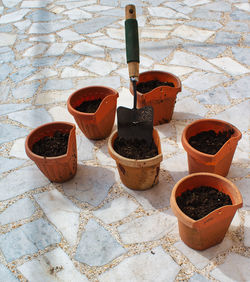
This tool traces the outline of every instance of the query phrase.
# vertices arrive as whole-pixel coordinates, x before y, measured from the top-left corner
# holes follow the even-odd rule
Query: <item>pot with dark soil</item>
[[[181,90],[181,82],[179,78],[172,74],[167,72],[159,71],[148,71],[140,74],[139,79],[137,83],[137,92],[138,108],[141,108],[145,106],[152,106],[154,110],[154,125],[160,125],[158,124],[168,123],[172,118],[173,113],[177,95]],[[133,94],[133,89],[131,83],[130,90],[131,94]]]
[[[109,136],[112,130],[115,118],[116,108],[118,95],[117,91],[111,88],[103,86],[90,86],[76,91],[70,96],[67,102],[68,111],[72,114],[77,124],[81,130],[87,138],[96,140],[105,138]]]
[[[117,167],[122,183],[129,188],[135,190],[145,190],[150,188],[157,184],[159,180],[160,163],[163,158],[162,154],[161,149],[160,139],[157,131],[154,128],[153,133],[153,142],[150,147],[144,140],[127,140],[118,137],[118,132],[116,131],[110,136],[108,144],[108,148],[110,156],[116,161]]]
[[[38,167],[47,178],[52,181],[60,183],[66,181],[70,179],[76,174],[77,168],[77,160],[76,137],[75,131],[76,127],[74,124],[66,122],[51,122],[43,125],[37,128],[30,132],[26,139],[25,143],[25,147],[26,153],[30,159],[34,161]]]
[[[178,219],[178,223],[180,236],[184,243],[193,249],[204,250],[221,242],[223,239],[237,210],[243,206],[242,197],[237,187],[227,179],[219,175],[204,172],[202,173],[196,173],[186,176],[176,183],[172,191],[170,201],[173,212]]]
[[[236,149],[238,142],[241,138],[242,134],[236,127],[231,124],[221,120],[211,119],[200,119],[186,126],[182,134],[182,144],[188,155],[188,159],[189,173],[200,172],[209,172],[219,174],[223,176],[227,175],[231,165],[234,153]]]

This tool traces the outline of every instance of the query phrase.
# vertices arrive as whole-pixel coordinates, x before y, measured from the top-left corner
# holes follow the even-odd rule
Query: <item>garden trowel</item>
[[[134,104],[132,109],[127,108],[123,107],[118,107],[117,111],[118,125],[118,136],[127,139],[137,139],[141,140],[144,139],[150,146],[152,143],[153,121],[153,109],[150,105],[139,109],[136,108],[137,102],[136,82],[138,81],[139,73],[139,49],[138,28],[138,24],[136,18],[136,11],[134,5],[127,5],[126,8],[125,33],[126,45],[126,52],[129,74],[130,79],[133,86],[134,98]]]

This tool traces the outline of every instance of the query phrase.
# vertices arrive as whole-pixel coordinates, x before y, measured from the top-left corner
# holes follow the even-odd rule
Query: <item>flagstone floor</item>
[[[158,281],[250,281],[250,199],[249,170],[250,48],[250,3],[246,0],[187,0],[183,1],[157,0],[131,1],[119,0],[0,0],[0,212],[0,281],[6,282],[15,281],[102,281]],[[156,127],[160,135],[164,157],[161,167],[159,184],[149,191],[137,192],[128,189],[120,182],[115,163],[107,152],[107,140],[90,141],[77,129],[78,171],[74,179],[63,184],[50,183],[26,155],[24,149],[25,136],[34,128],[44,123],[55,120],[75,122],[67,111],[66,102],[69,94],[80,88],[91,85],[107,85],[119,91],[118,105],[132,107],[132,97],[128,89],[129,81],[125,56],[124,27],[124,6],[131,3],[136,5],[140,36],[140,71],[153,70],[163,70],[176,74],[182,80],[182,91],[178,96],[172,121]],[[237,213],[222,243],[205,251],[196,251],[187,247],[179,238],[177,221],[171,210],[169,202],[171,191],[176,181],[188,174],[186,154],[180,141],[183,128],[192,121],[203,117],[223,119],[233,124],[241,130],[243,136],[238,145],[230,171],[227,177],[237,185],[243,196],[243,206]]]

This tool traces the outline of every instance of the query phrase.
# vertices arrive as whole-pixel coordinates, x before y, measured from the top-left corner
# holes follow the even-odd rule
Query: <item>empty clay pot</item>
[[[143,94],[137,91],[137,105],[139,109],[145,106],[152,106],[154,110],[154,125],[160,125],[158,124],[168,123],[172,118],[173,113],[176,100],[177,93],[181,91],[181,83],[180,79],[176,76],[170,73],[162,71],[148,71],[139,74],[139,79],[137,83],[145,82],[153,80],[157,80],[163,82],[172,82],[174,85],[174,87],[166,86],[160,86],[147,93]],[[130,85],[130,91],[133,95],[133,88],[131,83]]]
[[[241,139],[242,134],[236,127],[231,124],[221,120],[211,119],[200,119],[186,126],[182,134],[182,144],[187,153],[188,159],[189,173],[200,172],[209,172],[225,176],[227,175],[239,140]],[[206,154],[199,151],[192,147],[188,142],[189,138],[203,131],[213,130],[217,133],[220,131],[230,130],[233,129],[234,133],[231,137],[221,148],[215,155]]]
[[[176,183],[172,191],[170,202],[173,212],[178,219],[179,233],[181,238],[185,244],[194,249],[199,250],[203,250],[213,246],[221,242],[223,239],[237,210],[243,206],[242,197],[237,187],[227,179],[219,175],[203,172],[205,173],[196,173],[186,176]],[[176,198],[181,195],[185,191],[194,189],[200,186],[210,186],[230,196],[233,205],[227,205],[213,211],[206,216],[198,220],[194,220],[183,213],[176,203]]]
[[[60,183],[68,180],[72,178],[76,174],[77,168],[77,159],[76,136],[75,132],[76,128],[74,124],[66,122],[51,122],[38,127],[30,132],[26,139],[25,144],[25,148],[27,156],[36,163],[37,166],[47,178],[51,181]],[[68,145],[66,154],[55,157],[44,157],[36,154],[32,152],[32,148],[35,143],[46,136],[53,136],[56,131],[60,131],[64,133],[69,133]]]
[[[118,133],[116,130],[110,137],[108,143],[108,148],[110,156],[116,161],[117,166],[122,183],[129,188],[135,190],[145,190],[150,188],[157,184],[159,180],[160,163],[163,158],[161,148],[160,139],[157,131],[154,128],[153,133],[153,138],[156,145],[158,149],[158,155],[152,158],[139,160],[132,159],[126,158],[118,154],[113,148],[114,142],[118,135]]]
[[[75,91],[68,99],[67,104],[68,110],[73,116],[77,124],[81,130],[87,138],[96,140],[105,138],[109,136],[112,130],[115,118],[116,108],[118,95],[117,91],[111,88],[103,86],[91,86]],[[95,99],[102,99],[102,101],[95,113],[87,113],[81,112],[75,109],[77,107],[85,101],[97,100]]]

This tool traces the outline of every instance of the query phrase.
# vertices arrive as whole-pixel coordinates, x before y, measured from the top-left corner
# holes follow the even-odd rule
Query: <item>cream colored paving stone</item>
[[[16,140],[15,140],[12,147],[11,148],[9,155],[12,157],[23,159],[29,159],[27,155],[26,156],[25,147],[25,142],[26,138],[21,138]]]
[[[45,68],[43,69],[30,77],[30,78],[27,79],[27,81],[31,81],[36,80],[43,79],[55,76],[57,75],[57,71],[53,70],[49,68]]]
[[[239,140],[238,145],[237,145],[233,160],[233,162],[239,164],[237,165],[244,164],[249,164],[249,160],[250,144],[250,139],[249,134],[243,132],[243,134],[241,140]]]
[[[45,56],[58,56],[63,54],[68,45],[68,43],[53,43],[49,48],[44,55]]]
[[[250,4],[248,3],[241,3],[239,4],[235,4],[233,5],[239,9],[249,12],[250,12]]]
[[[0,18],[0,24],[5,24],[19,21],[19,20],[23,19],[23,18],[26,14],[30,12],[30,9],[22,9],[18,10],[14,12],[8,13],[4,15],[3,14]]]
[[[239,211],[237,210],[229,227],[228,231],[230,232],[234,232],[239,228],[241,223],[241,219],[239,215]]]
[[[27,49],[23,54],[24,57],[31,57],[42,54],[46,49],[47,49],[48,45],[43,43],[38,43],[40,44],[37,44]]]
[[[138,205],[131,200],[126,197],[115,198],[114,200],[107,203],[99,209],[95,211],[93,211],[93,214],[107,224],[123,219],[138,208]]]
[[[219,73],[220,71],[204,60],[202,59],[198,56],[186,53],[187,52],[177,51],[174,54],[173,59],[168,63],[170,64],[183,66],[196,68],[198,69],[210,71],[214,72]]]
[[[157,28],[145,28],[141,31],[140,36],[140,37],[145,38],[167,38],[169,33],[169,31],[167,30],[162,29],[155,27]]]
[[[62,39],[63,42],[73,41],[77,41],[84,40],[85,38],[77,33],[69,29],[65,29],[67,30],[63,30],[57,33]]]
[[[232,75],[239,75],[243,74],[248,73],[250,72],[250,69],[248,69],[240,64],[229,57],[221,57],[223,58],[218,58],[207,60],[211,63],[222,69],[228,73]]]
[[[85,282],[89,281],[85,275],[80,273],[75,267],[69,256],[60,248],[57,248],[41,256],[30,261],[26,262],[18,267],[18,269],[24,276],[28,281],[33,282],[52,282],[61,281],[65,282],[74,281]]]
[[[103,48],[100,47],[86,42],[81,42],[77,44],[72,48],[75,52],[76,52],[82,55],[98,57],[105,57],[104,51]]]
[[[107,143],[104,144],[104,145],[100,147],[100,149],[96,152],[96,156],[99,164],[103,166],[116,166],[116,164],[112,157],[109,155]]]
[[[112,38],[120,40],[125,40],[125,33],[123,29],[121,27],[120,29],[114,28],[107,28],[107,34]]]
[[[233,244],[232,240],[228,239],[229,238],[224,238],[224,240],[219,244],[205,250],[201,251],[195,250],[189,247],[181,241],[174,244],[175,247],[185,256],[189,259],[191,263],[197,267],[198,269],[202,269],[203,268],[208,264],[210,260],[214,258],[221,253],[225,252],[226,251],[231,248]]]
[[[189,6],[193,7],[194,6],[202,5],[208,3],[212,2],[209,0],[184,0],[184,3]]]
[[[149,67],[155,62],[153,60],[144,56],[140,56],[140,65],[144,66],[145,67]]]
[[[250,262],[250,258],[234,253],[230,253],[226,258],[225,262],[219,265],[212,271],[211,272],[211,276],[220,281],[226,282],[243,281],[248,281],[250,276],[250,270],[249,266]]]
[[[78,8],[74,9],[73,9],[69,11],[64,12],[63,14],[68,15],[68,16],[71,20],[75,20],[86,19],[92,18],[92,17],[91,13],[86,12],[80,9],[76,9]]]
[[[243,200],[243,208],[241,209],[245,210],[250,211],[250,193],[249,188],[250,182],[250,178],[243,178],[243,179],[235,181],[234,183],[238,188],[242,196]]]
[[[246,247],[250,247],[250,214],[246,214],[245,216],[244,229],[244,244]]]
[[[14,34],[0,33],[0,39],[1,37],[0,43],[0,47],[4,46],[13,45],[16,40],[16,35]]]
[[[180,37],[184,39],[201,42],[204,42],[212,36],[215,32],[213,31],[203,30],[195,27],[182,25],[178,27],[171,33],[171,34],[175,36]]]
[[[80,209],[73,204],[69,199],[63,196],[58,190],[54,189],[50,191],[34,195],[36,200],[43,210],[47,217],[60,231],[71,246],[76,244],[77,240],[77,234],[79,226],[79,217]]]
[[[40,93],[37,96],[35,102],[38,105],[43,105],[50,104],[58,102],[67,101],[69,95],[73,92],[69,90],[65,90],[63,91],[52,91]]]
[[[154,70],[158,70],[162,71],[169,72],[177,76],[181,76],[183,75],[188,74],[194,71],[194,69],[189,67],[176,66],[170,65],[163,65],[155,64],[154,66]]]
[[[181,13],[179,13],[169,8],[161,7],[149,7],[148,9],[149,13],[151,16],[167,18],[172,19],[189,19],[189,17]]]
[[[155,128],[158,132],[160,138],[162,139],[166,138],[170,138],[174,139],[175,137],[175,129],[172,123],[170,122],[171,123],[167,123],[160,125],[155,126]]]
[[[64,121],[68,122],[75,123],[75,121],[72,115],[68,112],[67,107],[56,106],[49,109],[48,111],[51,115],[53,117],[54,121]]]
[[[87,5],[89,6],[85,6],[81,9],[87,10],[85,11],[94,12],[92,13],[108,10],[114,8],[110,6],[98,5]]]
[[[103,37],[98,37],[92,40],[92,41],[94,44],[107,47],[112,48],[124,49],[125,47],[125,43],[124,43],[119,40],[109,38],[111,37],[101,36]]]
[[[45,8],[48,4],[49,3],[51,2],[49,1],[47,1],[45,0],[41,2],[42,1],[36,1],[32,0],[34,1],[23,1],[21,5],[21,8]]]
[[[146,216],[135,219],[127,223],[120,225],[117,229],[121,238],[122,242],[125,244],[131,244],[157,240],[162,238],[167,235],[171,231],[172,231],[175,225],[175,220],[171,220],[169,216],[163,213],[159,212],[149,216]]]
[[[88,72],[79,70],[75,68],[69,67],[65,67],[62,72],[61,74],[61,78],[77,77],[88,76],[89,74]]]
[[[104,60],[99,60],[91,58],[85,58],[83,61],[78,64],[81,67],[86,69],[91,72],[93,72],[100,75],[108,75],[109,73],[117,68],[117,64],[112,62],[102,61]]]
[[[48,34],[50,35],[33,36],[29,38],[29,41],[33,42],[37,41],[38,42],[47,42],[45,43],[55,42],[55,36],[52,34]]]
[[[115,267],[108,270],[99,276],[98,278],[100,282],[104,282],[108,281],[112,282],[117,281],[139,281],[148,282],[157,280],[159,282],[174,281],[176,276],[181,268],[172,258],[170,255],[165,252],[161,246],[158,246],[150,251],[143,253],[141,253],[131,257],[128,257]]]

